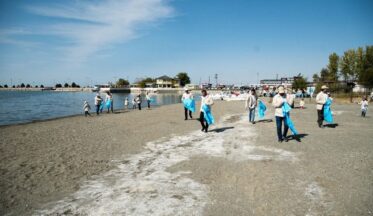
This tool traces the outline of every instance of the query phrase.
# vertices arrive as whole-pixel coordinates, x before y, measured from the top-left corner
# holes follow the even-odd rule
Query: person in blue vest
[[[189,103],[193,103],[194,97],[192,93],[190,92],[188,88],[185,88],[185,94],[184,92],[181,99],[184,105],[184,109],[185,119],[183,120],[188,120],[188,114],[191,120],[193,117],[192,118],[193,107],[189,105]]]
[[[283,142],[283,141],[287,142],[288,140],[287,135],[289,127],[288,123],[286,120],[284,113],[283,107],[284,103],[288,103],[289,105],[293,103],[293,97],[290,95],[285,94],[285,90],[283,86],[279,86],[277,90],[278,90],[278,94],[275,95],[273,99],[272,104],[274,106],[275,110],[276,125],[277,129],[278,142]],[[282,131],[282,124],[284,125],[284,129]]]
[[[212,97],[209,95],[208,95],[206,90],[204,88],[201,92],[202,96],[201,97],[201,104],[199,121],[200,121],[202,127],[201,131],[205,132],[206,134],[208,131],[208,129],[209,125],[214,124],[214,119],[211,113],[211,107],[213,104],[214,103]]]

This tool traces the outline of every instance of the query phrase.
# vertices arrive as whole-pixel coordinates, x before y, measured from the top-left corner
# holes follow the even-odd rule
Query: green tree
[[[294,90],[301,89],[306,89],[307,87],[307,79],[305,77],[300,74],[297,75],[299,76],[296,76],[292,85],[292,89]]]
[[[74,82],[72,82],[71,86],[72,88],[76,88],[77,86],[78,85]]]
[[[26,88],[31,88],[32,87],[29,83],[28,85],[27,83]]]
[[[333,82],[337,82],[338,80],[338,72],[339,60],[339,56],[335,53],[331,53],[333,54],[329,55],[329,64],[327,65],[328,73],[328,78],[327,76],[328,81]]]
[[[129,81],[121,78],[117,80],[119,81],[116,82],[116,86],[119,87],[128,86],[130,84]]]
[[[322,68],[320,72],[320,80],[321,82],[325,82],[328,81],[329,73],[328,69],[324,68]]]
[[[22,88],[25,88],[25,84],[23,83],[22,82],[20,87]]]
[[[359,83],[370,90],[371,89],[373,88],[373,46],[367,46],[365,49],[365,51],[363,61],[363,69],[360,73],[358,79]]]
[[[66,82],[64,85],[65,88],[68,88],[69,86],[68,82],[67,84]]]
[[[6,84],[5,83],[4,88],[8,88],[8,85]]]
[[[148,77],[139,81],[138,82],[138,83],[141,88],[145,88],[146,87],[146,83],[153,83],[156,81],[153,79]]]
[[[44,85],[40,85],[40,88],[44,88]]]
[[[355,80],[357,76],[356,77],[357,73],[356,56],[355,50],[351,49],[346,51],[345,50],[344,54],[341,59],[340,64],[340,70],[343,77],[345,81],[346,82],[351,80]]]
[[[186,72],[181,72],[177,74],[176,77],[179,81],[180,82],[180,86],[183,87],[186,85],[191,83],[190,78]]]
[[[55,85],[55,88],[62,88],[62,84],[59,83]]]
[[[364,72],[365,58],[365,53],[363,48],[361,47],[359,47],[356,51],[356,73],[358,80],[361,73],[362,74]]]
[[[320,82],[320,78],[318,74],[316,72],[314,75],[313,73],[312,79],[313,77],[313,82],[316,83]]]

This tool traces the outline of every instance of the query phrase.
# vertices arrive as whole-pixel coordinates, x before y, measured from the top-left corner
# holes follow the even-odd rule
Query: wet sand
[[[333,105],[337,127],[320,129],[316,126],[316,111],[313,104],[308,104],[305,110],[294,109],[291,115],[295,125],[303,137],[300,143],[294,140],[277,144],[275,123],[270,121],[273,117],[273,110],[270,106],[266,116],[269,120],[250,125],[243,110],[244,102],[218,102],[212,107],[217,123],[207,135],[199,131],[200,125],[196,120],[183,121],[183,109],[180,104],[165,106],[149,110],[125,112],[89,118],[81,116],[0,128],[1,176],[1,214],[22,215],[39,214],[128,215],[372,215],[373,191],[373,133],[371,113],[364,119],[359,118],[359,105]]]

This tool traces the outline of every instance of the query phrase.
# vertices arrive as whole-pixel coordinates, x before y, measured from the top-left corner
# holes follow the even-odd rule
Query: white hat
[[[281,86],[279,87],[278,88],[278,93],[279,93],[282,94],[280,93],[285,93],[284,88],[285,87]]]
[[[190,90],[186,87],[185,86],[184,91],[188,91]]]
[[[320,88],[323,89],[327,89],[329,88],[325,85],[324,85]]]

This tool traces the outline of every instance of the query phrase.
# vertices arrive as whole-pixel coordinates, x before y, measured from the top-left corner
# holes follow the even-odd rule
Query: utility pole
[[[218,87],[218,74],[215,74],[216,87]]]

